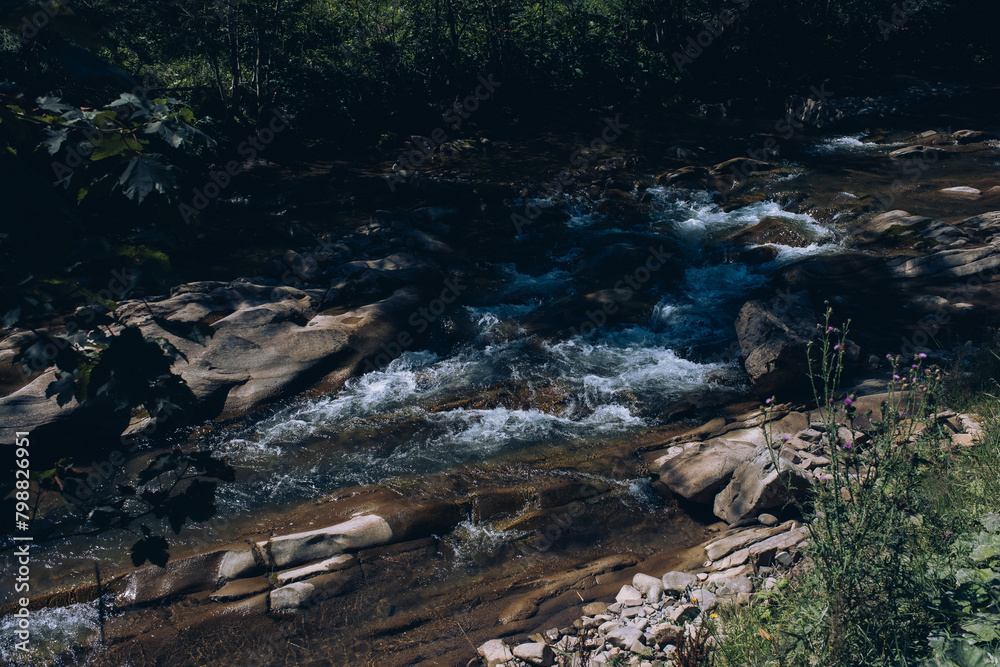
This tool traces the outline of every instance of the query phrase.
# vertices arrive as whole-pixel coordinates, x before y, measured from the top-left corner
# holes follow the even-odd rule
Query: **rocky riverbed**
[[[199,425],[164,436],[146,419],[98,406],[59,405],[45,394],[52,371],[31,374],[0,400],[0,417],[50,444],[53,458],[86,444],[139,443],[123,469],[132,473],[168,446],[208,446],[235,465],[238,480],[220,490],[219,519],[209,529],[178,534],[168,568],[132,569],[122,534],[63,539],[36,546],[41,663],[232,665],[261,653],[277,664],[465,665],[485,642],[504,639],[516,660],[580,659],[630,652],[639,660],[666,657],[675,635],[707,612],[709,596],[737,598],[794,563],[802,531],[768,482],[772,464],[762,442],[760,400],[776,394],[773,432],[790,436],[778,463],[812,485],[828,465],[802,392],[805,348],[826,301],[841,320],[851,318],[850,383],[876,403],[887,351],[919,352],[947,362],[983,340],[996,316],[1000,237],[1000,150],[985,124],[964,132],[923,117],[875,121],[853,102],[822,116],[840,124],[865,123],[866,131],[811,130],[782,141],[782,154],[748,158],[737,144],[755,145],[775,133],[760,123],[723,127],[739,139],[725,144],[627,138],[579,169],[557,164],[549,179],[480,180],[469,176],[483,161],[509,168],[506,142],[435,158],[432,168],[390,193],[381,173],[326,164],[304,176],[320,183],[265,205],[309,228],[327,207],[341,226],[276,254],[236,281],[197,281],[118,305],[117,321],[171,342],[184,356],[173,366],[197,398]],[[7,364],[35,339],[25,330],[0,341],[0,362]],[[976,425],[945,414],[959,447]],[[690,120],[693,135],[715,136],[720,120]],[[43,507],[43,521],[61,521],[68,510],[52,500]],[[699,580],[679,588],[660,575],[689,572]],[[177,333],[184,325],[208,327],[200,341]],[[106,575],[100,588],[91,580],[95,558]],[[248,204],[235,198],[226,204],[237,216]],[[508,655],[493,642],[490,660]]]

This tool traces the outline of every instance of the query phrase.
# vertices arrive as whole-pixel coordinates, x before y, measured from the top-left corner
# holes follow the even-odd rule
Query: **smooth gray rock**
[[[633,588],[641,592],[649,602],[658,602],[663,592],[663,585],[661,579],[641,573],[637,573],[633,578],[632,583]]]
[[[755,450],[753,457],[741,464],[734,473],[727,487],[718,494],[714,503],[714,514],[731,525],[741,525],[751,522],[764,510],[782,506],[803,493],[811,486],[811,480],[805,470],[783,457],[779,457],[764,445]]]
[[[514,659],[514,655],[502,640],[496,639],[486,642],[477,649],[479,653],[486,662],[487,667],[497,667],[506,663]]]
[[[375,515],[357,516],[340,524],[299,533],[273,537],[268,540],[256,543],[271,567],[285,567],[314,560],[330,558],[347,550],[355,550],[387,543],[393,538],[392,529],[383,518]]]
[[[683,447],[682,452],[664,462],[661,467],[660,481],[673,492],[688,500],[701,503],[711,503],[718,492],[728,484],[733,473],[742,461],[752,455],[753,447],[747,444],[720,439],[716,439],[705,443],[689,443]]]
[[[747,302],[741,309],[735,325],[745,368],[758,394],[765,396],[790,393],[807,382],[807,364],[806,347],[809,341],[817,332],[818,319],[806,291],[790,295],[781,295],[766,302],[757,300]]]
[[[699,582],[696,576],[688,573],[680,572],[666,572],[661,579],[664,591],[675,594],[681,593],[690,587],[695,585]]]
[[[641,630],[631,626],[624,626],[611,631],[607,634],[606,639],[607,643],[620,648],[631,650],[632,644],[637,642],[644,645],[645,639]]]
[[[702,611],[707,611],[713,609],[717,604],[717,598],[714,593],[706,589],[696,589],[691,591],[689,595],[690,599],[696,602]]]
[[[291,611],[302,607],[310,598],[314,592],[315,588],[312,584],[303,582],[296,582],[274,590],[269,595],[271,611],[279,612],[282,611]]]
[[[552,648],[543,643],[525,643],[514,647],[513,652],[514,656],[532,665],[536,665],[542,667],[551,667],[555,661],[555,657]]]

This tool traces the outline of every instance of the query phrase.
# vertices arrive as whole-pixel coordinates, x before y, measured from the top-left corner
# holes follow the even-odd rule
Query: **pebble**
[[[765,513],[758,516],[758,522],[763,525],[768,527],[776,525],[778,522],[778,518],[771,514]]]

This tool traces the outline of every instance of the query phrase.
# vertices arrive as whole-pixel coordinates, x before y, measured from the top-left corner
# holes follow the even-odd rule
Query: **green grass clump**
[[[1000,399],[983,392],[960,407],[979,415],[983,428],[972,447],[955,447],[940,414],[942,397],[962,395],[940,368],[928,367],[922,354],[910,359],[894,358],[887,399],[879,413],[858,414],[853,397],[838,393],[846,331],[831,326],[829,310],[818,342],[810,347],[810,376],[823,423],[825,447],[831,462],[800,507],[810,530],[804,566],[769,589],[756,593],[748,605],[723,609],[719,617],[716,657],[719,666],[880,665],[923,665],[945,667],[1000,664]],[[855,434],[845,439],[843,427]]]

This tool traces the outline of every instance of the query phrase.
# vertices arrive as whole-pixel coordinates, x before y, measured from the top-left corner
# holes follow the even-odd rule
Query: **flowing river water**
[[[247,418],[198,430],[200,442],[224,455],[236,469],[237,481],[219,488],[219,515],[208,528],[191,527],[171,541],[175,553],[238,537],[302,505],[354,487],[383,487],[425,497],[483,494],[580,480],[609,489],[581,520],[564,531],[536,565],[540,571],[620,552],[668,553],[688,545],[702,526],[656,493],[633,455],[648,435],[704,408],[747,400],[745,381],[734,357],[736,312],[746,300],[768,292],[769,279],[803,257],[841,252],[845,216],[788,212],[789,194],[810,188],[833,209],[864,196],[856,170],[866,166],[868,182],[887,182],[895,175],[886,153],[900,145],[889,138],[876,145],[865,135],[832,135],[803,141],[796,160],[766,180],[755,202],[726,207],[706,191],[656,187],[646,190],[642,216],[609,219],[593,201],[558,198],[535,202],[567,213],[555,243],[530,231],[514,238],[508,251],[476,265],[477,276],[437,323],[440,334],[423,349],[410,349],[386,365],[351,379],[335,393],[291,400]],[[311,655],[355,652],[359,664],[383,655],[383,664],[417,664],[436,655],[427,647],[448,620],[395,643],[391,632],[378,641],[347,642],[347,637],[361,637],[374,616],[403,615],[455,600],[473,610],[483,599],[461,600],[461,590],[512,585],[524,548],[547,524],[524,519],[532,514],[530,494],[513,495],[524,506],[495,514],[477,510],[441,538],[426,562],[405,572],[386,572],[340,610],[316,619],[309,638]],[[108,534],[39,544],[33,554],[36,588],[53,590],[89,582],[95,559],[108,571],[127,567],[129,535]],[[73,661],[66,648],[96,643],[100,627],[96,602],[36,611],[32,621],[36,664]],[[729,241],[764,220],[776,218],[801,241],[793,245],[743,243],[737,251]],[[583,296],[612,289],[630,275],[637,289],[610,293],[616,317],[594,316],[601,309]],[[594,270],[594,256],[624,247],[639,261],[620,261],[617,278]],[[0,662],[13,661],[12,618],[0,619]]]

